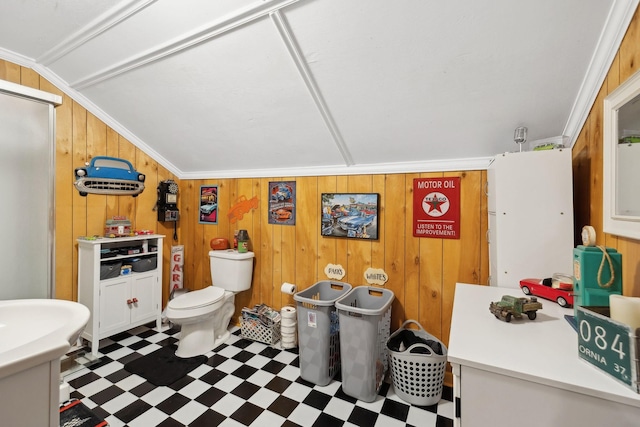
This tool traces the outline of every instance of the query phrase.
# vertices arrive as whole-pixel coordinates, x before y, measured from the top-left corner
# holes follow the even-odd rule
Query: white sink
[[[89,320],[90,312],[83,304],[62,300],[27,299],[0,301],[0,393],[3,397],[0,401],[0,411],[3,415],[2,425],[42,426],[59,426],[58,400],[60,383],[60,359],[76,341]],[[21,410],[25,404],[25,396],[29,404],[28,410]]]
[[[87,323],[90,315],[89,311],[83,304],[61,300],[34,299],[0,301],[0,378],[31,367],[46,361],[59,358],[66,353],[75,342]]]

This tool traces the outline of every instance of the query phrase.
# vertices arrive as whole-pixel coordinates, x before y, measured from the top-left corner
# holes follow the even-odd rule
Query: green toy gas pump
[[[595,232],[591,226],[584,226],[582,236],[584,245],[579,245],[573,250],[574,258],[574,315],[577,315],[577,306],[609,306],[609,295],[614,294],[622,295],[622,256],[615,249],[595,245]]]

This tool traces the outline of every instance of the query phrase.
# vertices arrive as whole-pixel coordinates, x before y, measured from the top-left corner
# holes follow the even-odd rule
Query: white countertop
[[[616,380],[579,358],[577,333],[563,316],[573,314],[573,309],[561,308],[557,303],[539,298],[544,308],[537,311],[537,319],[532,321],[525,316],[521,319],[514,319],[509,323],[497,319],[489,311],[490,302],[500,300],[503,295],[526,296],[518,289],[464,284],[458,283],[456,287],[448,352],[448,362],[492,372],[634,406],[640,407],[640,395]]]

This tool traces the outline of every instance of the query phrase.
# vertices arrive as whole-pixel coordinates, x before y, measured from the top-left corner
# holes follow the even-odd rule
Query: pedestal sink
[[[59,405],[60,359],[76,341],[89,319],[91,313],[84,305],[69,301],[40,299],[0,301],[0,397],[1,424],[9,426],[59,426]]]

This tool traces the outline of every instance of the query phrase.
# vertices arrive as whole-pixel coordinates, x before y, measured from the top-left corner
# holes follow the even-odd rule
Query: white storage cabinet
[[[94,240],[78,239],[79,254],[78,259],[78,301],[88,307],[91,312],[91,316],[82,336],[90,342],[93,356],[98,356],[99,340],[155,320],[157,328],[161,327],[162,252],[164,235],[145,235],[143,236],[112,238],[99,238]],[[102,264],[120,261],[126,266],[134,258],[146,258],[157,257],[157,265],[155,269],[143,272],[132,272],[128,274],[102,280],[100,274]],[[123,248],[138,248],[141,253],[125,254],[102,258],[102,251],[115,251]],[[148,248],[158,248],[152,252]],[[148,249],[145,253],[143,247]]]
[[[488,179],[487,188],[489,224],[488,233],[490,272],[490,286],[519,287],[519,280],[527,278],[546,278],[558,273],[572,274],[574,238],[573,221],[573,197],[571,151],[567,148],[554,150],[508,153],[496,156],[490,165],[487,174]]]

